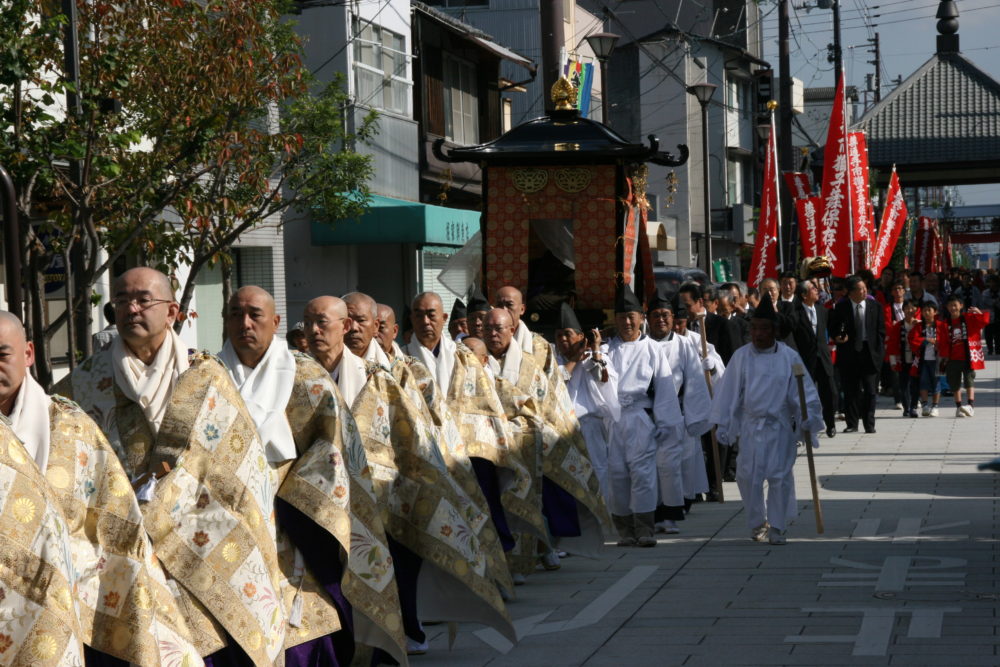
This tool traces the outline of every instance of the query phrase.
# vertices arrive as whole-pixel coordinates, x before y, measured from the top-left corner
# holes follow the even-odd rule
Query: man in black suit
[[[835,306],[829,325],[829,334],[837,344],[837,367],[840,371],[845,403],[846,433],[857,432],[859,418],[862,422],[866,433],[875,433],[874,419],[877,396],[878,373],[884,354],[885,324],[883,310],[875,299],[868,298],[867,288],[861,277],[853,276],[847,280],[848,297]]]
[[[785,341],[797,350],[817,388],[822,406],[827,437],[835,437],[835,419],[836,389],[833,364],[828,343],[828,317],[827,310],[818,304],[820,293],[816,284],[811,280],[806,280],[797,284],[794,301],[783,301],[779,303],[779,327],[782,335],[788,334]]]
[[[708,342],[714,345],[724,363],[728,364],[733,352],[739,347],[733,339],[732,332],[725,318],[708,311],[705,304],[707,289],[695,282],[686,282],[679,287],[678,294],[679,302],[687,311],[689,316],[687,328],[700,334],[706,336]],[[703,332],[699,318],[705,315],[704,328]]]

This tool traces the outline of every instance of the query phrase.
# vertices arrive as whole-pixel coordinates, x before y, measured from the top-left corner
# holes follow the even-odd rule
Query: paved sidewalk
[[[789,544],[779,547],[751,542],[735,484],[726,484],[726,504],[696,504],[680,535],[662,539],[656,549],[621,549],[609,545],[605,560],[565,559],[561,570],[533,574],[509,607],[522,639],[513,647],[497,634],[476,626],[461,626],[453,648],[449,651],[447,626],[428,626],[432,651],[411,660],[414,665],[517,667],[688,665],[1000,665],[1000,617],[998,613],[998,474],[976,471],[975,464],[997,457],[997,431],[1000,424],[1000,361],[989,361],[977,380],[976,417],[955,420],[953,399],[944,397],[938,418],[903,419],[887,399],[880,399],[876,434],[841,434],[831,440],[821,437],[817,460],[826,533],[816,534],[804,451],[796,466],[799,515],[789,530]]]

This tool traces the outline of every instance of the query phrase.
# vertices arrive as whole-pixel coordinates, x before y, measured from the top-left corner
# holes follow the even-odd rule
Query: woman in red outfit
[[[963,302],[961,296],[955,295],[947,299],[946,306],[945,332],[938,336],[937,342],[939,359],[944,366],[949,385],[954,393],[957,418],[972,417],[974,413],[974,387],[975,371],[985,368],[985,357],[982,346],[981,335],[984,328],[989,322],[989,315],[974,307],[969,308],[963,313]],[[962,387],[968,392],[967,406],[962,405]]]

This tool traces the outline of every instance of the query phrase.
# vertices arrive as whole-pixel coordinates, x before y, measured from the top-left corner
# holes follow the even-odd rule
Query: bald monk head
[[[24,381],[28,369],[34,362],[34,351],[33,344],[27,341],[23,325],[17,317],[6,311],[0,311],[0,411],[5,415],[10,415],[19,391]]]
[[[151,363],[178,316],[180,308],[175,299],[172,286],[168,277],[155,269],[144,267],[136,267],[125,272],[114,281],[112,302],[116,305],[115,318],[116,326],[123,341],[130,350],[146,364]]]
[[[494,301],[494,307],[499,308],[506,309],[510,315],[513,323],[513,327],[516,329],[525,310],[523,295],[521,291],[515,287],[511,286],[505,286],[498,289],[495,294]]]
[[[484,366],[486,365],[489,354],[489,352],[484,341],[476,337],[468,336],[462,339],[462,343],[468,347]]]
[[[398,335],[399,327],[397,323],[394,310],[389,306],[385,304],[377,304],[379,325],[377,337],[382,348],[391,359],[393,355],[393,343]]]
[[[276,314],[274,299],[267,291],[257,286],[245,286],[236,291],[230,298],[226,314],[226,335],[242,364],[253,369],[264,356],[272,342],[280,321],[280,316]]]
[[[510,313],[504,308],[498,307],[488,313],[484,321],[485,343],[491,355],[496,358],[503,357],[510,345],[513,335],[514,324]]]
[[[444,312],[442,300],[439,295],[433,292],[423,292],[415,297],[411,305],[411,321],[413,328],[413,334],[423,346],[431,350],[435,349],[441,340],[448,314]]]
[[[331,296],[320,296],[308,302],[304,311],[303,321],[310,352],[325,369],[331,372],[337,367],[343,354],[344,346],[344,338],[350,326],[347,307],[342,299]]]
[[[357,356],[364,357],[372,340],[378,331],[378,306],[376,301],[368,295],[360,292],[351,292],[342,297],[347,306],[349,319],[348,323],[349,327],[345,337],[346,346]]]

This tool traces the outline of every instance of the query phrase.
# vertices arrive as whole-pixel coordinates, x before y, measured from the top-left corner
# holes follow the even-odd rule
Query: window
[[[433,6],[446,7],[455,7],[478,6],[489,7],[489,0],[427,0],[426,4]]]
[[[407,77],[407,64],[408,56],[404,37],[355,16],[352,21],[354,40],[354,64],[356,103],[363,105],[409,116],[412,83]]]
[[[478,144],[478,98],[476,88],[476,68],[469,63],[446,54],[443,61],[444,67],[444,87],[445,133],[447,139],[462,145]]]

